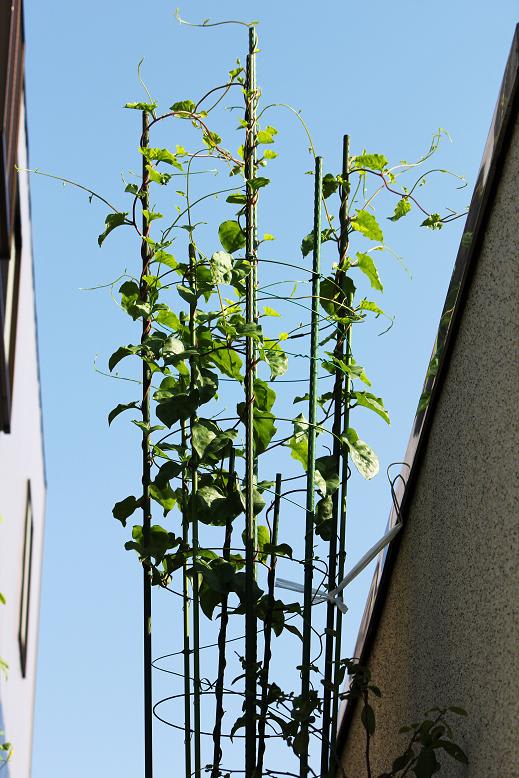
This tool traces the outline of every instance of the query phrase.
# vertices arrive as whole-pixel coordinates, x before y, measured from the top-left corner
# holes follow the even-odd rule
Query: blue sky
[[[75,778],[142,775],[140,643],[140,573],[135,559],[122,548],[126,535],[110,515],[114,501],[134,492],[139,453],[137,438],[125,423],[107,429],[106,412],[127,397],[118,382],[99,377],[92,366],[102,366],[118,344],[132,340],[128,324],[105,290],[86,292],[80,289],[108,283],[138,259],[130,241],[115,237],[100,251],[96,243],[106,212],[75,191],[45,179],[32,177],[32,213],[48,480],[49,484],[34,746],[33,778]],[[438,127],[447,127],[453,141],[442,144],[437,163],[465,176],[469,186],[460,193],[447,178],[433,179],[422,197],[431,210],[464,207],[470,199],[516,21],[516,3],[501,0],[498,13],[479,0],[438,1],[434,6],[414,2],[326,3],[278,2],[248,3],[247,17],[260,19],[259,80],[267,102],[288,102],[302,111],[327,170],[339,170],[342,133],[349,132],[354,153],[364,148],[396,160],[420,156]],[[222,79],[246,46],[243,28],[190,29],[176,24],[173,6],[163,0],[74,3],[26,0],[28,122],[31,166],[77,180],[121,203],[121,172],[137,167],[137,116],[121,108],[125,102],[142,98],[135,69],[144,56],[143,75],[162,105],[201,94]],[[404,258],[409,274],[387,255],[380,267],[385,286],[382,306],[397,317],[390,333],[380,338],[373,329],[359,336],[359,352],[391,414],[392,426],[359,415],[359,428],[381,456],[381,470],[403,456],[461,234],[462,219],[436,234],[418,227],[419,219],[410,217],[398,230],[386,227],[389,241]],[[312,180],[303,173],[312,165],[300,127],[289,113],[280,113],[270,119],[278,128],[279,160],[272,167],[272,195],[262,208],[260,230],[276,234],[271,256],[299,263],[299,242],[311,224]],[[353,563],[383,531],[391,505],[387,482],[382,474],[370,484],[352,479],[348,552]],[[174,605],[162,597],[156,606],[156,656],[175,649],[179,626]],[[370,580],[369,570],[350,589],[343,655],[351,653]],[[156,775],[171,775],[180,745],[170,731],[157,727]],[[216,18],[214,3],[193,0],[180,8],[187,19]],[[218,3],[218,18],[244,18],[243,4],[234,1]],[[280,670],[294,663],[289,650],[281,648],[277,657]],[[158,690],[173,688],[160,678]]]

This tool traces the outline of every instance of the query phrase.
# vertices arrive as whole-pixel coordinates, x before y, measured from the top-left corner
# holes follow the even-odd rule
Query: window
[[[17,175],[15,170],[23,81],[24,41],[22,0],[1,0],[0,5],[0,214],[0,261],[9,257],[14,221],[17,190]]]
[[[0,431],[8,433],[10,429],[11,404],[18,287],[19,277],[20,239],[18,177],[15,167],[17,155],[19,128],[23,90],[24,37],[22,0],[0,0]]]
[[[12,244],[10,260],[0,260],[0,323],[2,327],[0,347],[0,430],[6,433],[10,432],[10,424],[14,371],[20,278],[21,252],[22,248],[19,203],[16,210],[15,229]]]
[[[22,570],[22,579],[20,605],[19,642],[20,656],[22,677],[26,677],[27,650],[28,644],[31,583],[32,554],[33,542],[33,517],[31,497],[30,482],[28,482],[27,487],[26,512],[25,513],[23,547]]]

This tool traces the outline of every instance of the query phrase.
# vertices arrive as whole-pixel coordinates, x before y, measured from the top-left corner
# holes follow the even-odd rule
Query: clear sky
[[[124,423],[108,430],[105,414],[126,396],[119,383],[102,378],[92,369],[97,354],[100,368],[117,345],[131,340],[127,322],[105,291],[85,292],[80,289],[108,283],[138,260],[130,242],[114,239],[101,252],[96,243],[106,212],[76,191],[35,176],[32,180],[32,215],[48,482],[48,499],[34,746],[33,778],[137,777],[142,775],[140,571],[134,557],[122,549],[126,535],[110,515],[113,502],[134,492],[139,453],[136,437]],[[342,133],[349,132],[354,151],[382,152],[394,161],[420,156],[438,127],[447,128],[453,140],[443,144],[437,163],[466,176],[469,186],[459,193],[448,179],[434,180],[423,196],[432,211],[469,203],[514,29],[517,8],[511,0],[489,4],[480,0],[439,1],[432,5],[403,0],[393,3],[308,2],[216,3],[192,0],[180,9],[186,18],[259,18],[259,78],[266,102],[288,102],[303,112],[327,169],[338,171]],[[243,28],[190,29],[176,24],[173,6],[163,0],[92,0],[88,3],[26,0],[28,122],[31,166],[75,179],[121,203],[121,172],[137,167],[137,118],[121,105],[142,98],[135,67],[144,56],[144,77],[163,106],[202,94],[222,79],[246,46]],[[461,233],[462,219],[436,234],[418,227],[419,220],[412,218],[398,230],[388,230],[392,244],[404,258],[411,275],[387,255],[380,266],[386,289],[382,306],[396,316],[395,325],[383,339],[372,333],[358,338],[363,360],[392,415],[392,426],[359,415],[363,433],[380,455],[382,469],[403,457]],[[302,173],[312,165],[301,130],[293,116],[281,113],[271,119],[280,131],[271,200],[261,210],[261,229],[277,235],[271,256],[299,262],[299,240],[309,230],[312,181]],[[383,533],[391,502],[387,482],[382,474],[370,484],[352,479],[348,554],[352,563]],[[156,656],[175,649],[180,624],[175,605],[163,598],[157,604]],[[369,570],[350,588],[343,656],[351,653],[371,576]],[[179,741],[159,727],[155,774],[160,778],[177,774]],[[278,666],[294,665],[290,652],[279,650]],[[174,688],[159,680],[160,690]]]

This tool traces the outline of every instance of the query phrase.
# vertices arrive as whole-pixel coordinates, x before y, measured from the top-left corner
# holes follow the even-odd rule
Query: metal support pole
[[[264,630],[264,651],[261,682],[262,688],[260,715],[258,727],[258,754],[256,770],[253,778],[262,778],[265,749],[265,739],[268,708],[268,687],[271,657],[272,619],[272,610],[265,619]],[[277,556],[276,549],[278,541],[278,536],[280,505],[282,482],[282,473],[276,473],[275,489],[274,510],[271,541],[272,549],[267,583],[271,609],[273,607],[274,599]]]
[[[145,778],[153,778],[153,754],[152,735],[153,713],[152,690],[152,628],[151,624],[152,608],[151,585],[151,571],[148,558],[143,563],[143,662],[144,684],[144,714]],[[142,365],[142,418],[144,426],[142,433],[142,477],[143,495],[142,502],[143,524],[143,542],[145,547],[149,542],[151,515],[150,485],[151,479],[151,461],[149,435],[146,425],[150,424],[150,404],[151,370],[143,358]],[[148,219],[143,214],[141,252],[142,268],[140,284],[140,298],[145,303],[148,298],[148,286],[144,278],[148,273],[150,255],[147,240],[150,231]],[[149,176],[146,166],[146,159],[143,155],[142,164],[141,203],[143,211],[149,209]],[[149,120],[147,111],[143,111],[142,126],[141,147],[146,148],[149,144]],[[144,343],[149,336],[151,329],[151,317],[143,317],[141,342]]]
[[[304,574],[303,639],[301,681],[301,694],[303,698],[307,697],[310,689],[310,682],[312,599],[314,526],[315,500],[315,443],[316,439],[318,351],[319,325],[320,267],[322,180],[322,157],[316,157],[315,164],[314,214],[313,234],[314,238],[313,252],[312,299],[310,359],[309,394],[308,461],[306,488],[306,508]],[[300,729],[306,737],[306,745],[303,749],[300,758],[300,777],[307,778],[309,760],[308,745],[308,721],[303,721]]]
[[[200,666],[200,615],[198,559],[199,540],[198,531],[198,519],[195,507],[195,497],[198,490],[198,458],[193,446],[193,430],[197,418],[195,414],[190,418],[191,452],[190,468],[191,472],[191,513],[193,560],[193,581],[192,585],[193,597],[193,715],[194,741],[194,772],[195,778],[199,778],[202,774],[201,755],[201,711]],[[189,328],[191,349],[196,350],[196,301],[190,304]],[[196,285],[196,248],[190,241],[189,249],[190,281],[192,285]],[[194,354],[190,359],[190,392],[195,390],[195,370],[197,358]]]
[[[332,683],[334,672],[334,650],[335,634],[334,625],[336,608],[330,602],[327,606],[323,706],[321,762],[321,777],[326,778],[329,774]],[[347,393],[349,389],[348,377],[343,390],[343,372],[337,369],[335,378],[334,393],[334,417],[332,429],[334,435],[333,448],[333,456],[339,473],[341,466],[341,448],[340,437],[343,430],[343,403],[349,404]],[[338,287],[344,292],[340,299],[351,307],[351,300],[347,299],[345,289],[346,267],[348,243],[348,227],[347,216],[348,200],[347,183],[341,189],[342,196],[339,215],[340,221],[339,264],[336,278]],[[328,576],[328,590],[336,587],[337,557],[337,539],[340,507],[339,502],[339,489],[332,497],[332,527],[329,547]],[[337,331],[336,356],[342,359],[344,352],[344,344],[351,329],[350,325],[344,328],[342,324],[338,324]],[[347,181],[348,173],[349,139],[346,134],[343,139],[342,179]],[[346,392],[346,399],[344,401],[344,388]]]
[[[245,485],[245,500],[246,504],[245,519],[245,598],[246,602],[245,629],[245,775],[253,776],[256,764],[256,696],[257,630],[256,603],[254,599],[256,527],[254,513],[254,495],[255,463],[253,430],[254,414],[254,385],[256,350],[253,338],[246,338],[245,402],[246,406]],[[255,28],[249,28],[249,53],[247,59],[246,100],[246,139],[244,152],[246,187],[246,258],[250,265],[246,286],[246,323],[253,323],[256,315],[256,193],[251,183],[256,173],[256,140],[257,136],[256,115],[256,86],[255,55],[257,40]]]

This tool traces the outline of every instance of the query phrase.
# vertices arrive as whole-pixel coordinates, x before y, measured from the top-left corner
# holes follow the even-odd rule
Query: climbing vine
[[[422,227],[437,231],[460,214],[427,211],[417,194],[428,176],[445,171],[425,167],[438,148],[443,131],[436,133],[428,151],[419,160],[391,165],[385,155],[361,150],[351,153],[349,136],[343,138],[341,170],[324,172],[305,122],[291,106],[263,105],[256,78],[257,32],[251,23],[246,61],[237,61],[223,81],[196,100],[180,96],[163,113],[145,86],[147,98],[125,106],[142,117],[134,152],[142,174],[125,184],[126,206],[114,207],[93,190],[81,187],[110,207],[98,242],[101,247],[114,230],[129,229],[135,237],[135,264],[114,286],[121,311],[130,318],[131,342],[117,347],[108,361],[108,372],[119,379],[134,360],[140,372],[131,374],[138,391],[124,398],[107,416],[110,425],[124,413],[139,431],[142,461],[141,478],[132,495],[120,496],[112,515],[132,532],[124,547],[136,553],[144,578],[145,778],[153,775],[152,715],[183,733],[185,776],[298,775],[342,776],[347,773],[335,751],[339,703],[359,697],[367,740],[367,771],[370,776],[369,745],[376,724],[368,695],[380,695],[367,670],[341,656],[342,610],[326,596],[345,577],[347,493],[351,464],[367,481],[379,473],[378,457],[353,424],[355,408],[365,408],[388,425],[391,417],[354,348],[353,329],[371,318],[393,324],[380,305],[383,281],[376,258],[390,250],[384,241],[383,217],[395,222],[417,218]],[[297,258],[271,257],[272,234],[259,229],[259,208],[275,172],[277,130],[270,121],[275,110],[291,110],[307,137],[314,162],[314,209]],[[152,590],[176,593],[172,607],[182,635],[177,651],[162,659],[177,661],[184,688],[168,698],[152,699],[152,668],[164,669],[152,656],[151,625]],[[437,750],[463,762],[463,752],[451,742],[446,716],[456,710],[444,708],[429,724],[413,725],[405,755],[387,775],[414,773],[423,777],[435,772]],[[242,102],[237,125],[239,140],[224,141],[219,133],[218,110],[229,95]],[[276,577],[279,566],[304,579],[303,601],[282,599],[278,590],[288,583]],[[286,742],[299,772],[267,766],[269,743]],[[229,179],[223,187],[199,193],[194,182],[208,161]],[[301,653],[288,672],[280,672],[273,650],[280,638],[290,641],[290,656]],[[211,635],[212,658],[202,667],[201,635]],[[227,211],[215,226],[207,221],[223,202]],[[182,145],[188,128],[192,145]],[[153,139],[168,137],[167,147]],[[169,701],[173,715],[163,712]]]

